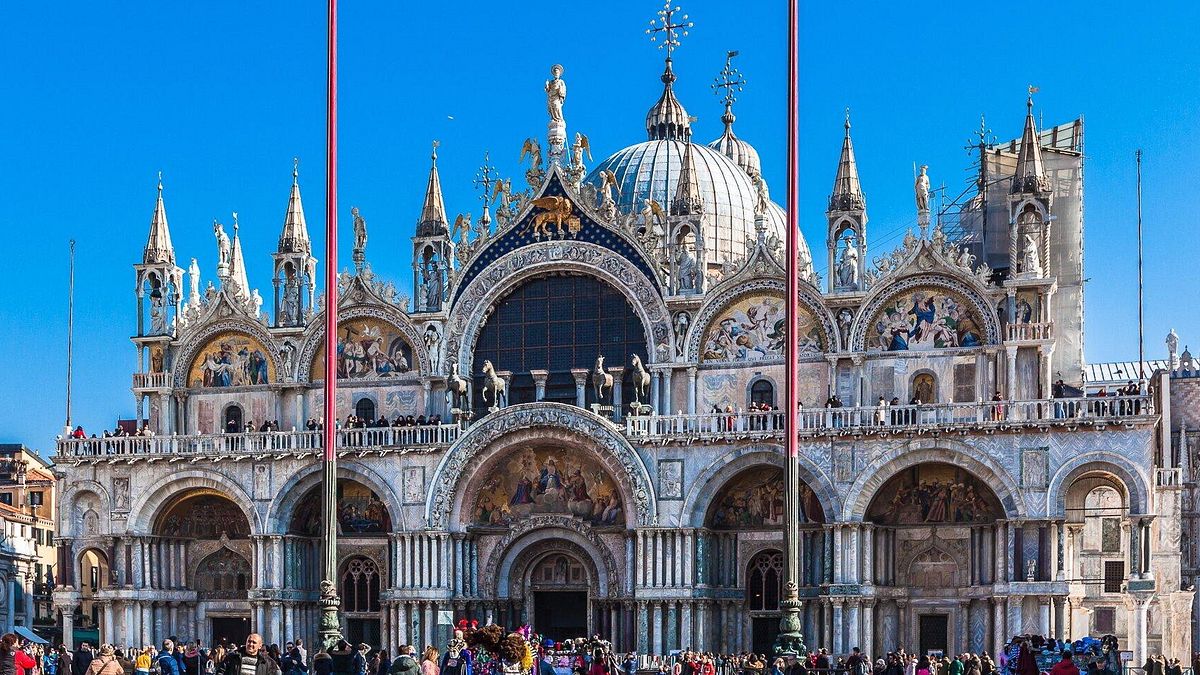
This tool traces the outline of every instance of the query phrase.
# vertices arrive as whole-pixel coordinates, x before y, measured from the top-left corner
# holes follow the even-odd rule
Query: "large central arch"
[[[474,424],[450,449],[437,468],[426,506],[427,522],[434,529],[460,528],[469,519],[463,511],[470,508],[468,490],[463,489],[480,468],[518,448],[549,439],[570,443],[575,447],[590,449],[597,460],[606,465],[621,490],[624,503],[632,507],[627,519],[627,525],[651,526],[657,521],[656,500],[648,471],[636,452],[610,422],[575,406],[542,402],[506,407]]]
[[[573,272],[597,278],[609,284],[625,296],[643,323],[647,339],[646,352],[652,363],[668,360],[673,342],[669,311],[654,285],[635,265],[609,249],[591,243],[576,241],[545,241],[521,247],[502,256],[472,280],[458,296],[449,319],[447,354],[456,358],[460,368],[467,367],[474,362],[474,346],[484,322],[492,306],[511,292],[524,281],[543,274],[555,272]]]

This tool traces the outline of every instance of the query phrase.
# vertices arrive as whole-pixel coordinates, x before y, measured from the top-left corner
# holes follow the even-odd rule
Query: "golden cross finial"
[[[496,179],[494,177],[496,170],[494,166],[490,165],[490,152],[485,150],[485,155],[483,163],[479,168],[478,172],[473,182],[476,188],[483,188],[480,197],[484,204],[485,210],[492,196],[491,191],[492,186]]]
[[[440,141],[436,139],[432,141],[432,149],[431,158],[436,164],[437,154],[437,149],[440,145]]]
[[[742,92],[746,81],[740,71],[732,65],[732,59],[740,54],[737,50],[728,51],[724,68],[720,72],[711,86],[715,93],[722,96],[722,100],[727,107],[731,106],[736,100],[735,92]],[[724,95],[720,94],[721,90],[724,90]]]
[[[675,19],[675,14],[681,11],[680,6],[674,6],[668,1],[661,10],[657,11],[657,19],[650,20],[650,27],[645,31],[652,41],[658,43],[658,48],[667,50],[667,60],[671,60],[673,51],[676,47],[680,46],[680,39],[687,36],[694,23],[688,20],[688,15],[684,14],[678,23]],[[664,33],[660,42],[658,33]]]
[[[293,185],[296,185],[298,182],[298,164],[299,162],[298,157],[293,157]]]

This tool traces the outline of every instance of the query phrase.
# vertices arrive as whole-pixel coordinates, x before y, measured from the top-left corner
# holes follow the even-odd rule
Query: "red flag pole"
[[[322,510],[323,528],[320,600],[321,614],[318,631],[322,644],[328,650],[341,639],[339,611],[340,602],[335,581],[337,565],[337,518],[336,509],[337,487],[337,413],[336,404],[337,382],[338,289],[337,256],[337,0],[328,0],[328,46],[326,194],[325,306],[323,408],[323,457]]]
[[[802,654],[806,652],[800,619],[801,603],[799,596],[799,531],[798,526],[799,470],[797,425],[800,408],[798,378],[798,353],[799,317],[796,306],[799,295],[799,273],[798,266],[800,237],[798,216],[798,0],[788,0],[788,48],[786,194],[787,229],[786,234],[786,276],[787,298],[786,306],[785,391],[785,510],[784,542],[785,546],[785,585],[780,626],[774,650],[781,655]]]

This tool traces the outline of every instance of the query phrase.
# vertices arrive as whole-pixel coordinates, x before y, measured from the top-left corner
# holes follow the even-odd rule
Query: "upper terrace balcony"
[[[1156,414],[1151,396],[1066,398],[1042,400],[801,409],[798,416],[798,433],[804,438],[904,434],[1017,432],[1028,429],[1128,426],[1155,422]],[[60,463],[149,460],[188,461],[235,459],[270,455],[278,457],[316,455],[322,447],[322,431],[293,431],[69,439],[58,439],[56,461]],[[781,411],[628,416],[622,428],[631,442],[690,443],[782,438],[784,420]],[[468,423],[450,424],[395,427],[338,429],[338,452],[344,456],[378,453],[430,452],[451,446],[465,430]]]

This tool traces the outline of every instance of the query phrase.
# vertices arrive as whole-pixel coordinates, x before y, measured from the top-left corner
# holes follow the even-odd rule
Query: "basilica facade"
[[[605,634],[622,650],[768,651],[779,624],[785,492],[799,493],[801,622],[808,645],[878,654],[895,648],[992,651],[1025,632],[1068,638],[1114,633],[1139,659],[1147,650],[1185,658],[1191,646],[1192,593],[1180,585],[1181,469],[1164,447],[1163,374],[1103,399],[1082,380],[1082,122],[1039,132],[1029,100],[1020,139],[981,148],[982,189],[953,217],[931,208],[925,171],[915,185],[916,226],[892,250],[873,249],[848,119],[826,213],[823,279],[803,244],[801,294],[785,297],[784,210],[772,200],[753,145],[735,135],[734,98],[724,98],[724,133],[707,145],[696,140],[668,58],[660,97],[646,115],[646,138],[587,168],[588,137],[568,132],[562,67],[546,83],[548,134],[524,141],[525,174],[508,180],[483,171],[484,212],[449,217],[434,149],[413,239],[412,298],[384,277],[397,263],[367,256],[366,221],[355,211],[355,270],[340,277],[337,373],[324,371],[324,304],[295,172],[279,239],[268,307],[249,281],[237,227],[213,226],[220,257],[214,280],[205,285],[194,259],[185,274],[172,246],[161,183],[137,277],[134,392],[143,436],[60,440],[55,464],[61,483],[59,587],[54,596],[70,639],[73,622],[96,615],[102,641],[142,645],[172,635],[213,640],[260,630],[271,643],[316,635],[321,463],[322,382],[338,377],[338,578],[346,635],[376,645],[435,644],[458,618],[533,625],[553,638]],[[803,408],[798,411],[801,482],[785,485],[781,404],[786,339],[798,342]],[[785,307],[800,312],[800,335],[786,335]]]

